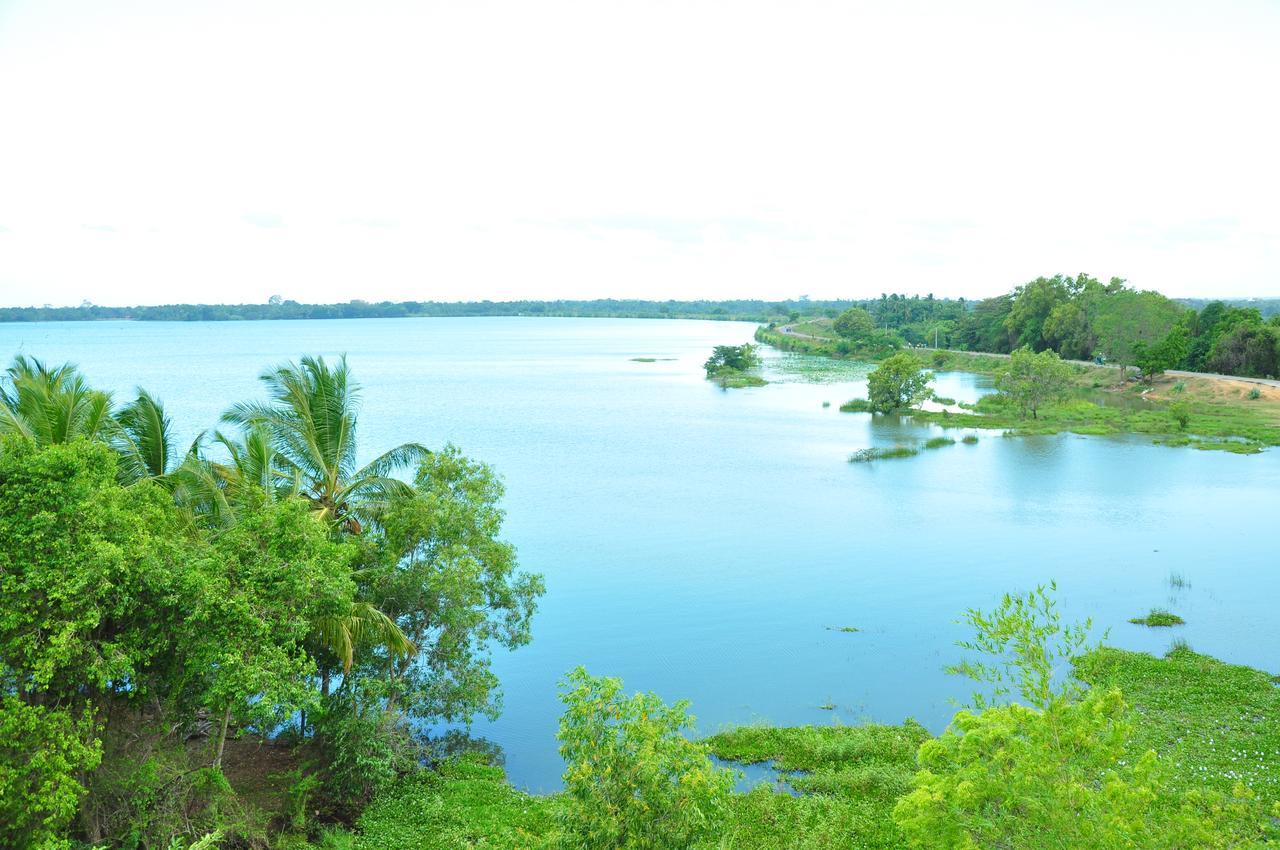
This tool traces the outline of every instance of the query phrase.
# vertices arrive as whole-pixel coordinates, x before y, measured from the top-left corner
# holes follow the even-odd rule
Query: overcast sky
[[[0,0],[0,304],[263,302],[273,293],[302,301],[636,297],[859,297],[894,291],[974,296],[995,294],[1040,274],[1088,272],[1176,295],[1280,295],[1280,2],[819,2],[543,0],[336,3],[211,0]]]

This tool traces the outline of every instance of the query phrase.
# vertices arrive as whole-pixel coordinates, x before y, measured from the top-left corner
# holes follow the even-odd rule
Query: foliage
[[[375,688],[412,716],[428,722],[469,722],[477,712],[495,718],[501,706],[497,679],[490,669],[490,649],[494,645],[513,650],[530,642],[532,617],[544,588],[542,576],[519,571],[514,547],[501,539],[503,483],[491,467],[466,457],[451,444],[421,460],[408,496],[394,501],[384,516],[384,532],[378,536],[361,580],[366,596],[387,614],[419,650],[415,657],[372,654],[353,669],[352,687]]]
[[[1124,760],[1132,732],[1119,691],[1097,689],[1078,701],[1055,699],[1041,711],[1017,704],[990,708],[978,714],[961,711],[943,735],[922,745],[913,790],[894,807],[895,819],[913,848],[1112,848],[1131,847],[1145,850],[1252,846],[1268,832],[1256,801],[1242,787],[1232,796],[1171,793],[1168,768],[1149,750],[1135,761]]]
[[[948,668],[948,672],[963,675],[989,687],[989,694],[979,691],[972,696],[971,705],[979,710],[999,704],[1015,693],[1028,705],[1043,711],[1054,701],[1071,701],[1083,692],[1083,685],[1069,675],[1069,661],[1087,649],[1092,622],[1064,625],[1055,598],[1056,584],[1051,583],[1024,594],[1005,594],[997,607],[989,613],[976,609],[967,610],[962,620],[975,631],[974,638],[959,643],[962,648],[979,654],[989,660],[969,659]]]
[[[733,772],[712,766],[705,745],[690,741],[681,734],[694,722],[683,701],[667,707],[655,694],[622,695],[619,679],[591,677],[581,666],[570,672],[562,684],[561,700],[566,706],[559,728],[560,752],[567,765],[564,780],[569,803],[562,815],[563,846],[574,848],[610,847],[620,850],[682,850],[716,829],[724,819],[734,779]]]
[[[1214,345],[1207,366],[1212,371],[1227,374],[1260,377],[1274,377],[1280,374],[1280,330],[1272,326],[1253,323],[1240,323],[1220,337]]]
[[[832,327],[840,337],[852,340],[860,340],[868,338],[875,331],[875,321],[867,310],[855,307],[847,310],[840,314],[833,322]]]
[[[1054,351],[1032,352],[1030,348],[1024,346],[1011,353],[1008,363],[997,371],[996,383],[1001,393],[1008,397],[1018,408],[1024,417],[1029,412],[1033,419],[1038,418],[1039,409],[1046,404],[1063,399],[1068,394],[1071,381],[1071,369]]]
[[[856,398],[848,401],[842,404],[839,409],[842,412],[872,412],[871,404],[867,399]]]
[[[492,848],[496,850],[549,850],[557,840],[557,820],[564,803],[564,797],[535,797],[519,792],[506,783],[501,769],[478,755],[467,755],[445,762],[433,771],[425,771],[403,780],[378,797],[360,816],[354,850],[459,850],[463,848]]]
[[[923,449],[936,449],[954,445],[956,441],[952,438],[944,436],[938,436],[927,439],[923,445]]]
[[[874,410],[884,412],[910,407],[930,396],[929,382],[933,379],[932,373],[924,371],[919,361],[911,354],[903,352],[885,359],[868,377],[868,399]]]
[[[85,791],[79,778],[95,768],[102,757],[92,718],[88,713],[77,719],[71,713],[28,704],[11,695],[0,696],[0,844],[7,847],[52,850],[71,846],[63,837]]]
[[[103,445],[81,442],[54,444],[42,449],[24,440],[9,440],[0,451],[0,599],[0,652],[6,681],[25,695],[39,693],[44,704],[56,707],[83,706],[84,700],[111,694],[129,702],[165,694],[175,685],[168,668],[189,602],[179,591],[184,564],[201,553],[187,534],[167,492],[146,482],[126,489],[117,485],[115,456]]]
[[[363,524],[374,521],[392,498],[406,494],[405,485],[391,475],[423,458],[428,451],[417,443],[406,443],[385,452],[363,466],[356,466],[359,386],[352,378],[344,356],[332,367],[319,357],[304,357],[297,363],[286,363],[259,376],[271,396],[271,404],[251,402],[238,403],[225,413],[223,420],[249,429],[262,428],[270,437],[281,476],[298,479],[300,492],[329,520],[346,531],[358,534]]]
[[[1158,344],[1152,345],[1139,341],[1133,345],[1134,364],[1137,366],[1146,382],[1150,383],[1152,379],[1167,370],[1178,366],[1186,357],[1190,344],[1186,331],[1182,326],[1175,326]]]
[[[739,345],[723,345],[715,346],[712,354],[704,364],[704,368],[709,378],[724,368],[739,371],[745,371],[760,366],[760,359],[755,346],[749,343]]]
[[[402,716],[387,713],[378,701],[361,699],[345,692],[340,692],[327,698],[315,716],[315,745],[321,801],[315,808],[344,821],[352,821],[371,799],[398,779],[417,768],[419,751]]]

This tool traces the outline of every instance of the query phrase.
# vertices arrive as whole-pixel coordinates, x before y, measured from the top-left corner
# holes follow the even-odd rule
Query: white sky
[[[1178,295],[1280,295],[1280,2],[847,2],[459,0],[452,2],[161,0],[0,0],[0,304],[263,302],[271,293],[303,301],[637,297],[861,297],[896,291],[975,296],[996,294],[1039,274],[1087,272]]]

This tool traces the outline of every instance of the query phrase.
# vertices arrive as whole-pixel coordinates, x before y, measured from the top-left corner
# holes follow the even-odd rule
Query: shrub
[[[684,701],[667,707],[655,694],[622,695],[620,679],[591,677],[581,666],[568,674],[559,697],[566,707],[559,726],[560,751],[567,765],[564,780],[568,804],[562,816],[563,844],[566,848],[610,848],[614,850],[684,850],[715,830],[725,815],[735,776],[734,772],[712,766],[704,744],[691,741],[680,734],[693,725]]]
[[[935,449],[953,445],[957,442],[953,438],[944,436],[937,436],[927,440],[924,444],[924,449]]]
[[[1122,761],[1131,733],[1119,690],[1093,690],[1078,702],[1058,700],[1043,712],[1016,704],[991,708],[979,714],[960,712],[944,735],[921,745],[914,789],[896,804],[894,818],[913,848],[1138,848],[1145,850],[1252,846],[1265,830],[1260,809],[1242,786],[1231,796],[1201,792],[1177,794],[1168,789],[1167,769],[1150,750],[1132,763]]]
[[[1185,430],[1190,420],[1190,410],[1185,402],[1175,402],[1169,406],[1168,410],[1171,416],[1177,424],[1180,430]]]
[[[92,736],[92,725],[87,716],[79,722],[68,713],[25,704],[15,696],[0,696],[0,845],[7,847],[63,848],[71,845],[61,837],[76,812],[85,790],[76,777],[95,768],[100,760],[100,743]]]
[[[390,714],[375,700],[359,700],[346,690],[340,690],[328,698],[314,719],[315,743],[319,766],[319,786],[315,787],[303,777],[296,777],[292,791],[305,805],[314,788],[320,799],[317,807],[340,820],[349,821],[377,794],[401,776],[417,768],[419,750],[403,721]]]
[[[1248,392],[1247,397],[1250,400],[1258,400],[1261,396],[1261,392],[1259,388],[1255,387]]]
[[[872,412],[873,408],[868,400],[859,398],[855,398],[848,401],[841,405],[839,409],[843,412]]]

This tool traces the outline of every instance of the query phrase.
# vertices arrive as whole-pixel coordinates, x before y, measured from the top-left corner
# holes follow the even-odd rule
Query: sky
[[[894,292],[976,297],[998,294],[1038,275],[1086,273],[1180,296],[1280,296],[1280,0],[1269,2],[918,2],[519,0],[288,2],[281,0],[0,0],[0,305],[260,303],[275,295],[304,302],[588,298],[850,298]]]

